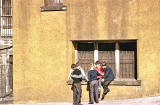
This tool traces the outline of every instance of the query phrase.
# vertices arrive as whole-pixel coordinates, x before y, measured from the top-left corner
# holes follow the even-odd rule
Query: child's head
[[[96,61],[95,64],[95,65],[97,68],[101,68],[102,64],[100,61]]]
[[[94,63],[90,63],[89,66],[89,68],[93,69],[94,67]]]
[[[107,65],[105,61],[102,62],[102,67],[103,69],[106,68]]]
[[[75,65],[77,64],[72,64],[71,67],[74,71],[75,70],[77,66]]]

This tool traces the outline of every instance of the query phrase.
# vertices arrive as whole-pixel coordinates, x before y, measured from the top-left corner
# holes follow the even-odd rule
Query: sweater
[[[100,75],[96,70],[90,70],[88,73],[88,78],[89,82],[93,81],[94,80],[98,80],[97,76]]]
[[[80,70],[79,69],[75,69],[72,73],[73,84],[74,83],[80,83],[82,80],[82,74]]]
[[[115,77],[113,72],[111,68],[108,66],[104,69],[104,80],[110,81],[114,80]]]

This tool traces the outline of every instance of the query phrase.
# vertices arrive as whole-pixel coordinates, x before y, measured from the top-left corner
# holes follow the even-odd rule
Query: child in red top
[[[97,73],[99,73],[103,76],[96,76],[99,78],[98,82],[99,80],[99,85],[98,89],[100,90],[101,88],[101,83],[104,73],[104,71],[102,67],[102,63],[100,61],[96,61],[95,66],[97,66],[93,69],[99,72]]]

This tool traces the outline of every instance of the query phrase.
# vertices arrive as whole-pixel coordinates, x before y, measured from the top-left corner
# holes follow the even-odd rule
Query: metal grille
[[[90,64],[93,63],[94,63],[94,47],[93,43],[79,43],[78,46],[78,59],[80,66],[84,69],[86,74],[88,74],[88,70],[90,69]]]
[[[56,3],[62,3],[64,1],[62,0],[53,0],[55,4]]]
[[[120,78],[125,79],[136,79],[136,43],[122,43],[118,44],[120,45]]]
[[[10,94],[12,94],[13,86],[13,81],[12,81],[13,79],[12,74],[13,76],[12,71],[12,56],[10,56],[7,54],[8,50],[8,49],[4,50],[1,50],[0,53],[0,98],[3,98],[9,95]]]
[[[0,36],[4,37],[5,36],[12,36],[12,0],[0,0]]]
[[[99,58],[99,61],[105,61],[107,64],[107,66],[111,67],[112,71],[113,69],[114,74],[116,74],[115,71],[115,43],[99,43],[98,46],[99,52],[99,56],[98,54]]]
[[[44,0],[44,2],[46,6],[51,5],[58,4],[59,3],[63,3],[63,0]]]

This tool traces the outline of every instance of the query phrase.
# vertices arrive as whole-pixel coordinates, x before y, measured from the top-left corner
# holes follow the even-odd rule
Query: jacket
[[[110,81],[114,80],[115,77],[113,72],[111,68],[108,66],[104,69],[104,80]]]
[[[75,69],[72,73],[72,76],[71,76],[73,80],[73,83],[80,83],[82,80],[82,74],[80,70],[79,69]]]
[[[90,70],[88,73],[88,78],[89,82],[93,81],[94,80],[98,80],[97,76],[100,74],[95,70]]]

